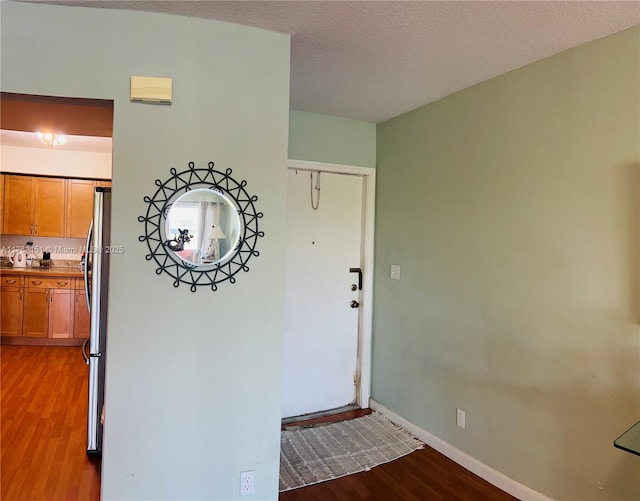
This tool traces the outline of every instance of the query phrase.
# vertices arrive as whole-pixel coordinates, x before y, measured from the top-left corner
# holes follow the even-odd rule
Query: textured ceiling
[[[640,23],[640,1],[634,1],[372,1],[127,1],[78,0],[44,2],[49,3],[157,12],[213,19],[254,26],[291,34],[291,108],[377,123],[411,110],[474,84],[575,46]]]

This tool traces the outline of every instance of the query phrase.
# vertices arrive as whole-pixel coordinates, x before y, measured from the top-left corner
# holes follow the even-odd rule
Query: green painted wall
[[[289,37],[283,34],[197,19],[121,11],[1,2],[1,89],[7,92],[114,99],[112,244],[124,246],[125,252],[112,258],[107,375],[107,404],[102,483],[104,500],[165,499],[238,499],[241,470],[255,470],[255,499],[277,499],[284,287],[286,169],[288,132]],[[170,276],[156,276],[154,265],[145,260],[146,247],[137,240],[144,227],[136,218],[147,210],[142,198],[155,192],[155,178],[167,179],[170,167],[185,168],[191,159],[201,166],[212,159],[221,170],[232,167],[235,178],[248,180],[247,190],[259,197],[257,208],[265,214],[259,226],[266,234],[259,244],[260,257],[250,260],[250,273],[239,273],[236,284],[222,284],[217,292],[201,290],[194,294],[187,287],[173,288]],[[130,75],[173,77],[174,101],[170,107],[128,102]]]
[[[638,458],[613,448],[612,441],[640,417],[639,247],[640,91],[640,27],[636,27],[505,74],[384,123],[377,130],[378,175],[373,365],[373,397],[399,414],[510,477],[555,499],[640,499],[640,464]],[[466,431],[455,426],[456,407],[466,410]],[[389,265],[401,264],[401,281],[389,280]]]
[[[323,162],[376,168],[376,128],[375,124],[313,113],[291,110],[290,115],[289,144],[289,159]]]

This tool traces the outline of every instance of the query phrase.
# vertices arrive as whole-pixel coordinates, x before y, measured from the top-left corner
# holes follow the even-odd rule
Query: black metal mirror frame
[[[189,162],[187,170],[178,173],[174,167],[170,169],[171,176],[167,181],[155,180],[155,184],[158,188],[152,197],[145,196],[144,200],[148,205],[146,215],[138,217],[138,221],[144,224],[144,234],[139,237],[139,242],[146,242],[149,250],[145,257],[149,261],[154,259],[158,266],[155,270],[157,274],[167,273],[174,279],[173,286],[178,288],[181,283],[190,284],[190,291],[195,292],[199,286],[210,286],[214,292],[218,289],[217,284],[227,281],[235,283],[235,275],[240,271],[249,272],[247,263],[251,256],[259,256],[259,252],[255,248],[259,237],[264,237],[264,232],[259,230],[258,222],[263,216],[263,212],[257,212],[254,203],[258,200],[258,196],[250,196],[245,188],[248,183],[244,180],[238,182],[231,177],[232,169],[228,169],[224,172],[214,170],[214,162],[209,162],[207,168],[196,168],[194,162]],[[223,261],[210,265],[201,265],[191,264],[179,258],[165,239],[163,228],[169,211],[173,203],[182,195],[192,190],[205,188],[217,191],[234,201],[241,224],[240,235],[234,251]]]

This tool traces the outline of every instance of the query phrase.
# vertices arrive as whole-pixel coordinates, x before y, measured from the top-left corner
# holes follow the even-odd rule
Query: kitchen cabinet
[[[96,181],[77,179],[67,179],[67,201],[66,224],[66,236],[76,238],[86,238],[93,213],[93,207],[94,189],[96,185]]]
[[[69,338],[73,336],[74,332],[73,326],[74,314],[73,308],[74,306],[74,290],[68,289],[49,289],[49,297],[50,301],[49,310],[49,314],[48,337],[53,338]]]
[[[5,175],[4,199],[3,234],[43,236],[48,237],[64,237],[65,205],[65,180],[61,178],[53,178],[11,175]]]
[[[0,287],[0,310],[2,313],[0,316],[0,336],[22,336],[23,316],[23,277],[2,277],[2,281]]]
[[[111,187],[111,181],[97,181],[82,179],[66,179],[67,184],[66,189],[67,194],[66,217],[66,227],[65,236],[75,238],[86,238],[93,213],[93,207],[94,191],[95,187]]]
[[[25,285],[23,319],[23,336],[32,337],[69,338],[73,336],[73,309],[74,301],[71,287],[72,279],[56,278],[25,277]]]
[[[26,288],[24,291],[24,305],[23,316],[22,335],[28,337],[47,337],[48,329],[49,300],[48,297],[49,292],[48,289]]]
[[[84,281],[76,274],[69,276],[55,273],[27,271],[23,274],[10,273],[0,276],[0,298],[1,306],[0,327],[3,344],[25,344],[79,346],[84,338],[89,338],[90,322],[84,294]]]
[[[5,175],[4,210],[4,219],[3,234],[31,235],[33,230],[34,204],[33,177],[21,176]]]
[[[35,204],[34,235],[50,237],[60,237],[64,236],[65,194],[65,184],[63,179],[55,178],[36,178],[35,188],[36,199]]]
[[[74,314],[73,335],[74,338],[89,338],[90,334],[90,316],[87,307],[85,289],[75,288]],[[78,283],[82,283],[81,279],[76,279],[76,287],[80,287]]]

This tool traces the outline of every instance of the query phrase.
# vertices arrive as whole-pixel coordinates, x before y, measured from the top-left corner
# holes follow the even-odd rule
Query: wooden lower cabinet
[[[22,330],[23,336],[30,337],[47,337],[49,322],[49,289],[25,288],[24,294],[23,326]]]
[[[76,289],[75,292],[74,316],[73,333],[73,338],[89,338],[90,334],[90,316],[88,311],[85,293],[85,289]]]
[[[53,344],[63,341],[68,343],[75,339],[81,340],[89,337],[90,321],[83,289],[73,288],[75,278],[60,277],[47,279],[31,276],[17,277],[3,277],[0,293],[1,305],[0,328],[3,342],[14,344],[47,344],[47,338]],[[8,285],[9,281],[18,283],[18,285]],[[74,345],[79,341],[73,341]]]
[[[74,302],[74,290],[70,289],[49,289],[49,314],[48,337],[53,338],[71,338],[73,335],[73,326],[74,314],[73,310]]]
[[[2,286],[0,289],[0,336],[22,336],[23,320],[23,290],[22,286]]]

